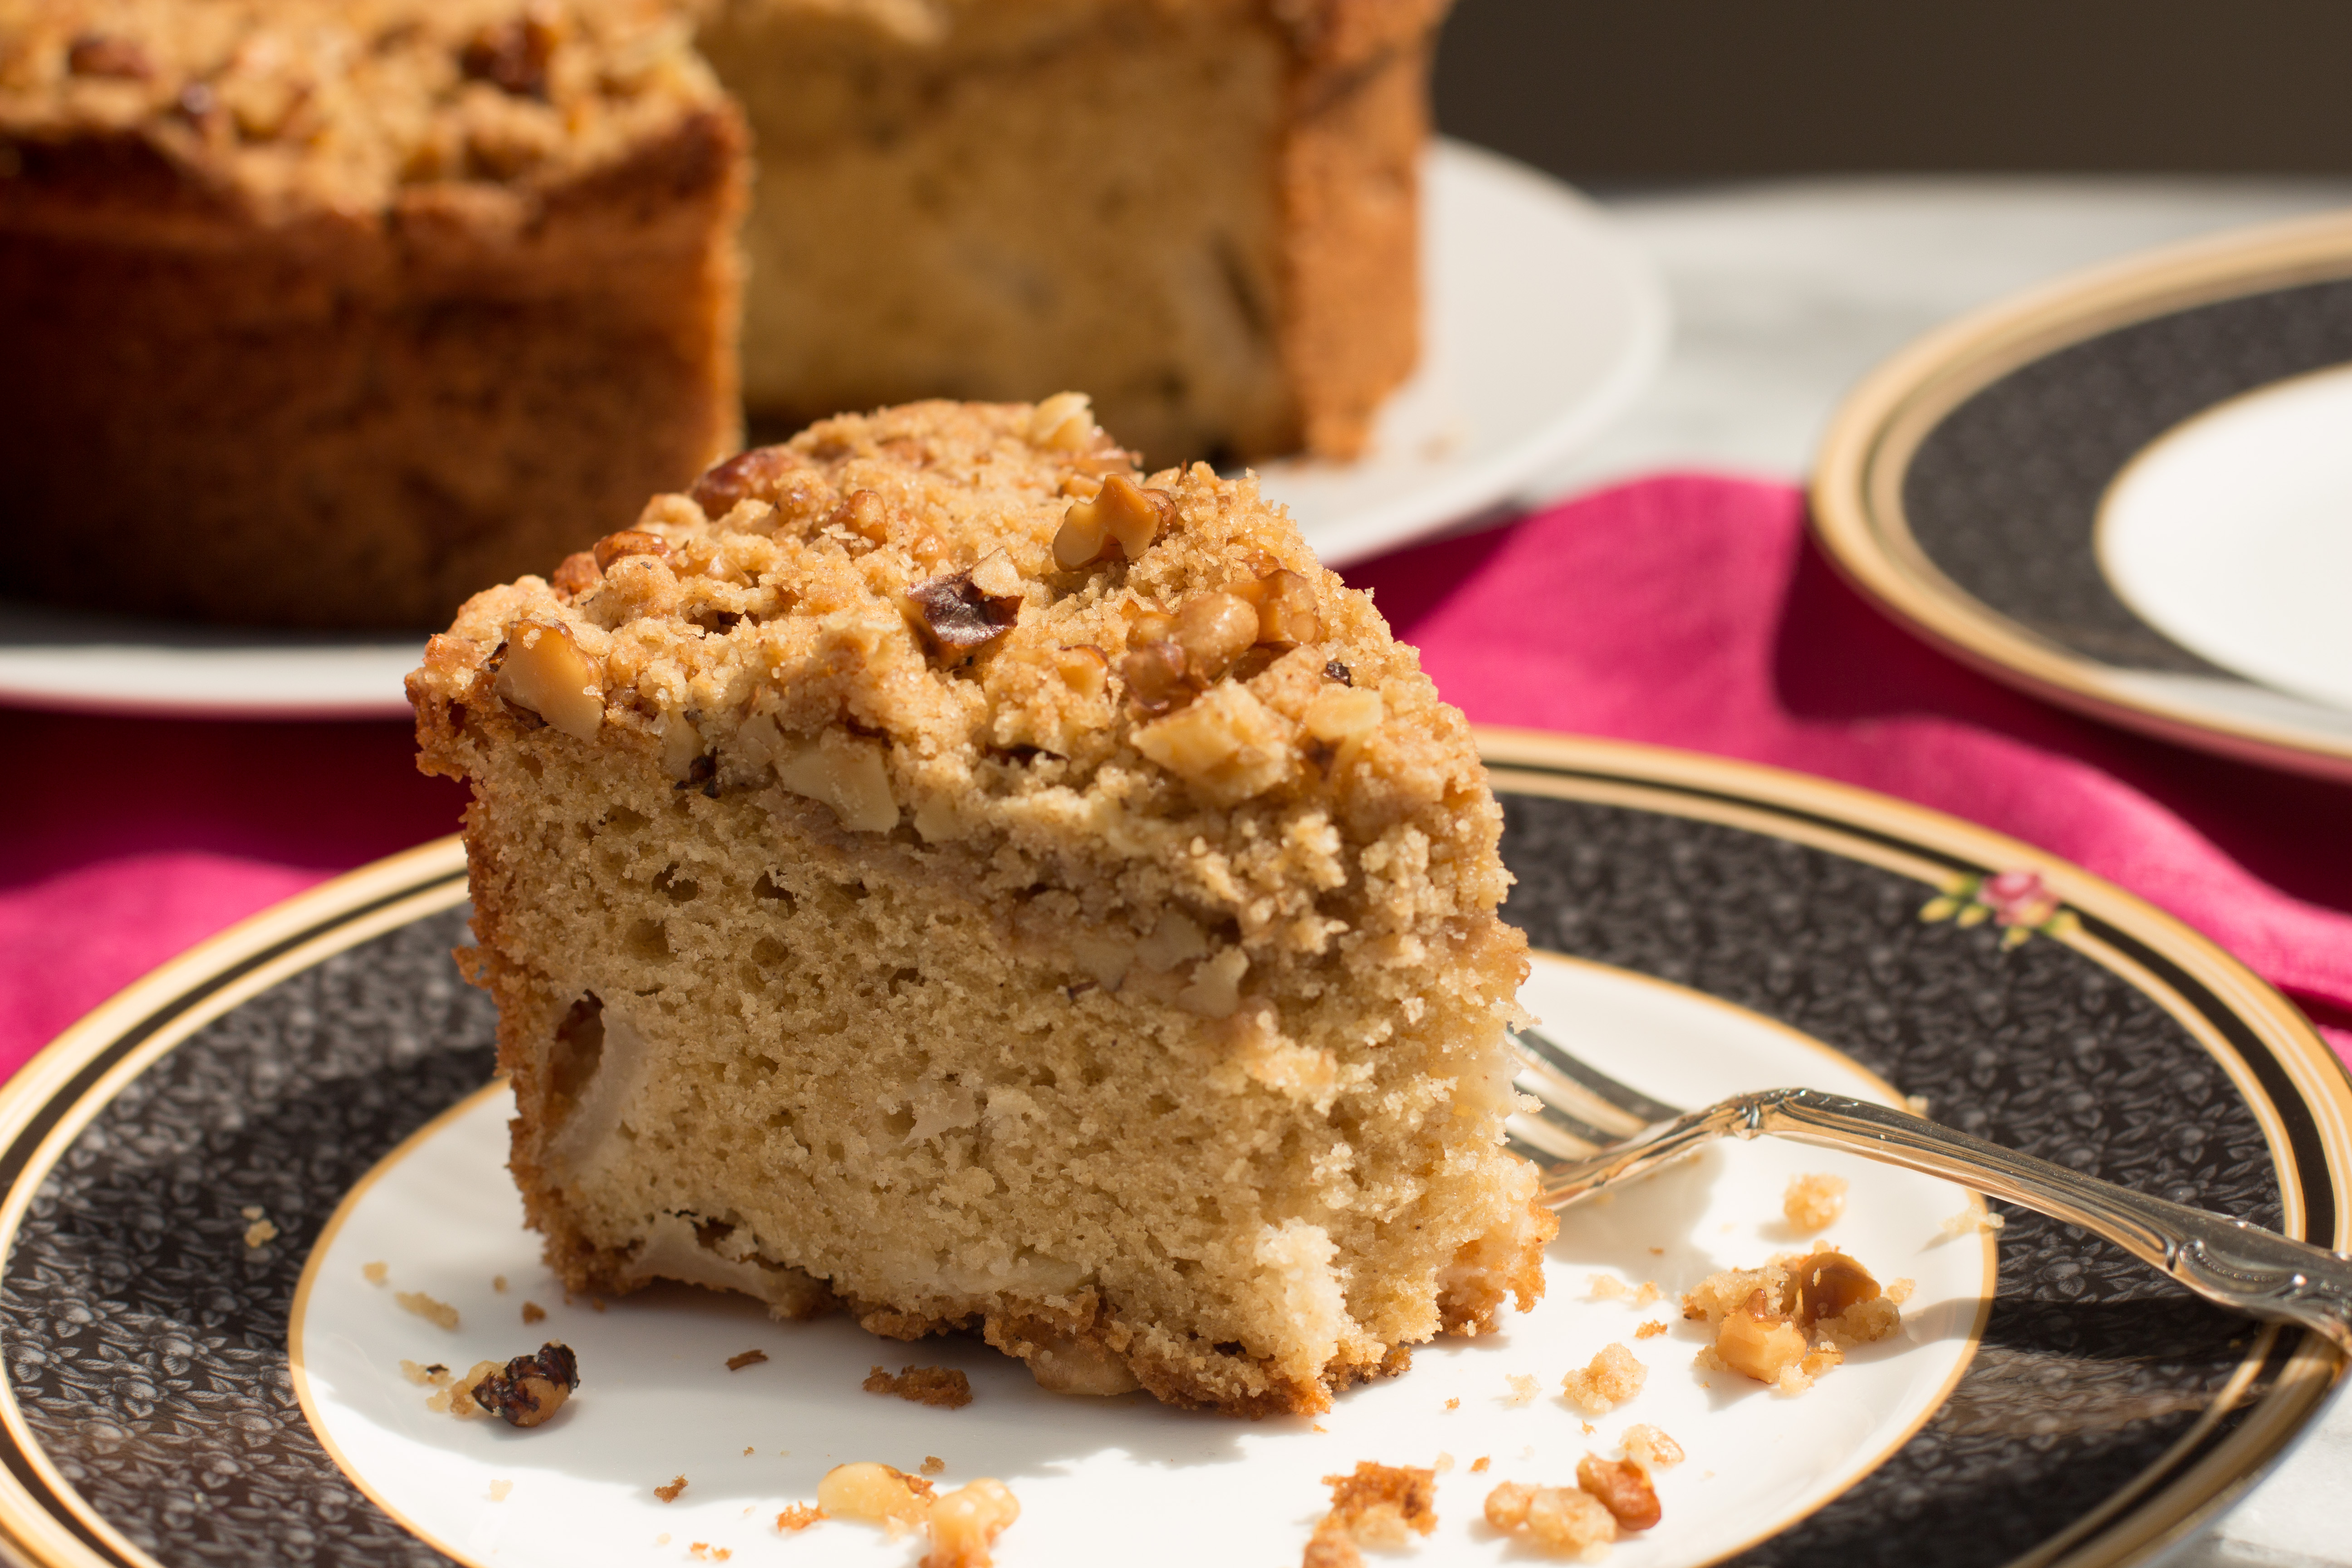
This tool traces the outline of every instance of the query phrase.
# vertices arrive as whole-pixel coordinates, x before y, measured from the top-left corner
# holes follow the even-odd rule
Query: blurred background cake
[[[552,7],[497,0],[10,0],[0,7],[0,585],[8,593],[168,616],[323,626],[425,625],[483,584],[565,552],[735,442],[740,270],[734,239],[747,173],[741,124],[671,10],[638,0],[575,0]]]
[[[1378,402],[1416,357],[1416,168],[1436,0],[0,0],[0,594],[157,615],[312,627],[438,625],[471,590],[529,571],[627,522],[645,494],[678,486],[738,441],[742,390],[763,424],[925,395],[1034,397],[1078,384],[1150,462],[1356,453]],[[746,111],[757,138],[757,204],[746,226]]]

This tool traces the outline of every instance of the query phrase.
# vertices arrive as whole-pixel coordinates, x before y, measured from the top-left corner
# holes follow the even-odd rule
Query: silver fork
[[[2111,1240],[2207,1299],[2248,1316],[2312,1328],[2352,1356],[2352,1257],[2301,1243],[2237,1220],[2133,1191],[1901,1111],[1816,1089],[1783,1089],[1737,1095],[1688,1113],[1612,1079],[1531,1027],[1508,1036],[1517,1058],[1517,1086],[1542,1104],[1510,1119],[1508,1144],[1541,1168],[1543,1202],[1556,1209],[1647,1174],[1718,1138],[1773,1135],[1843,1151],[1941,1178],[2084,1227]]]

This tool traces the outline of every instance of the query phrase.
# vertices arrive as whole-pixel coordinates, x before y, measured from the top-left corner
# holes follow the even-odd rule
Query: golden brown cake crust
[[[928,404],[822,422],[787,446],[746,453],[554,572],[478,595],[410,679],[425,769],[467,778],[476,936],[468,973],[499,1000],[500,1052],[519,1101],[511,1164],[551,1264],[573,1289],[621,1291],[658,1275],[753,1292],[787,1317],[840,1305],[892,1338],[976,1327],[1053,1388],[1101,1394],[1140,1385],[1164,1400],[1244,1414],[1325,1409],[1333,1390],[1401,1368],[1410,1342],[1493,1327],[1512,1297],[1531,1304],[1552,1223],[1499,1133],[1512,1100],[1499,1034],[1524,972],[1524,938],[1500,921],[1499,816],[1466,729],[1370,605],[1317,565],[1286,517],[1204,467],[1141,475],[1068,395],[1041,406]]]
[[[14,373],[0,388],[0,462],[12,477],[0,513],[8,590],[134,612],[310,626],[435,624],[483,581],[511,575],[628,519],[646,491],[678,483],[734,439],[740,272],[731,240],[743,202],[744,134],[738,116],[659,8],[623,4],[282,5],[21,0],[0,14],[0,319]],[[529,47],[525,18],[551,36]]]

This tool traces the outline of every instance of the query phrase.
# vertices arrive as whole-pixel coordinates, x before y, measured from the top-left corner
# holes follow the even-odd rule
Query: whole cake
[[[465,778],[476,936],[465,962],[499,1004],[501,1058],[518,1097],[511,1165],[552,1265],[574,1290],[621,1292],[659,1277],[749,1291],[788,1317],[839,1303],[891,1337],[976,1327],[1055,1390],[1106,1394],[1141,1385],[1166,1401],[1252,1414],[1326,1408],[1331,1389],[1402,1366],[1411,1343],[1492,1327],[1508,1299],[1530,1304],[1553,1222],[1500,1137],[1514,1096],[1501,1037],[1525,966],[1523,937],[1500,921],[1499,814],[1467,730],[1363,596],[1319,568],[1282,511],[1202,465],[1142,475],[1071,394],[1034,405],[929,403],[832,420],[724,463],[553,572],[477,595],[410,679],[425,770]]]
[[[1090,388],[1105,422],[1154,465],[1309,451],[1331,458],[1355,456],[1380,400],[1409,373],[1418,354],[1417,162],[1426,133],[1425,79],[1441,0],[719,0],[699,42],[750,117],[759,146],[742,367],[751,413],[785,429],[835,411],[935,396],[1034,399],[1067,384]]]
[[[655,0],[0,0],[0,592],[164,615],[311,626],[438,626],[480,584],[517,575],[627,521],[648,492],[681,484],[738,440],[739,223],[747,173],[740,118],[696,54],[681,16]]]

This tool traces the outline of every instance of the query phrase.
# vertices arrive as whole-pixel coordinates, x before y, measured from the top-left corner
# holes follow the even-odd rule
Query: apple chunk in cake
[[[1524,969],[1524,939],[1500,921],[1499,814],[1466,729],[1370,605],[1317,564],[1286,514],[1204,467],[1142,475],[1067,394],[1037,405],[925,404],[834,420],[731,460],[555,571],[476,595],[411,679],[426,769],[467,779],[478,979],[499,1003],[501,1057],[518,1097],[511,1165],[553,1265],[574,1289],[616,1292],[661,1277],[751,1292],[788,1317],[839,1303],[886,1336],[975,1328],[1059,1391],[1124,1392],[1244,1413],[1323,1410],[1333,1389],[1402,1365],[1411,1343],[1491,1327],[1507,1300],[1532,1302],[1552,1221],[1500,1137],[1512,1090],[1500,1037]]]

